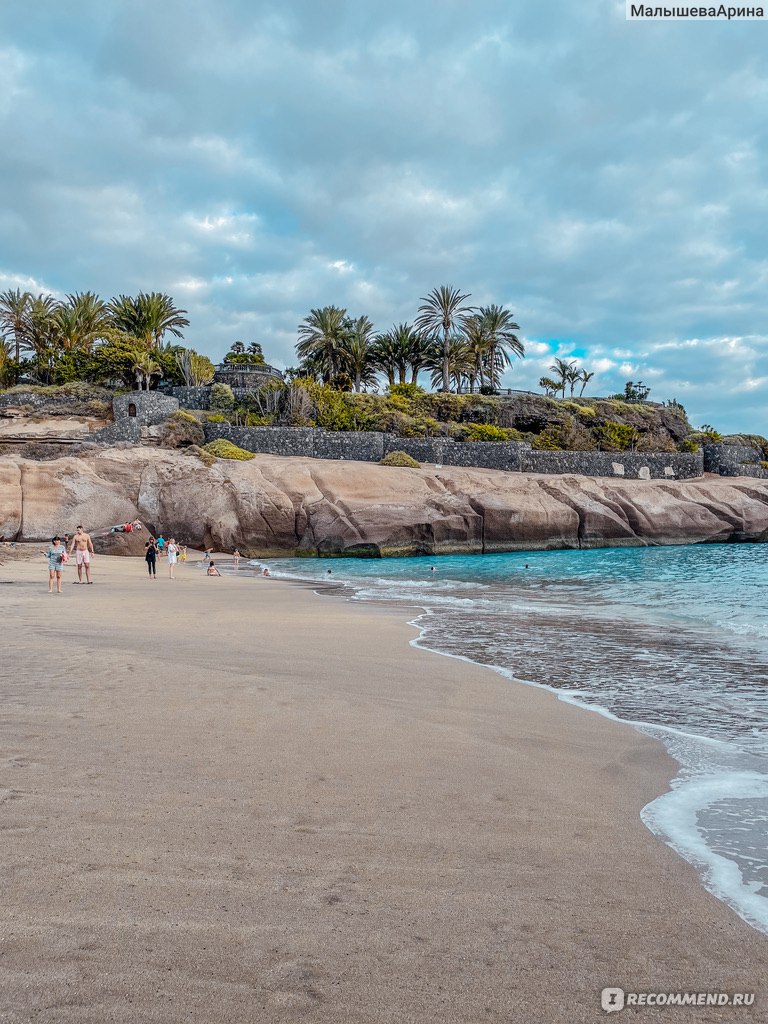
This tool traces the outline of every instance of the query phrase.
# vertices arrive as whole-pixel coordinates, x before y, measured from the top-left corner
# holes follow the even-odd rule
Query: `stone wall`
[[[250,452],[286,456],[301,456],[325,459],[377,462],[390,451],[402,450],[424,464],[486,468],[502,471],[618,477],[637,479],[688,479],[702,476],[703,470],[702,453],[643,454],[629,453],[535,451],[525,442],[458,442],[442,438],[406,438],[378,432],[329,432],[321,429],[273,427],[238,427],[225,423],[204,423],[206,441],[223,437]]]
[[[102,429],[84,435],[83,442],[104,445],[110,445],[122,442],[138,444],[142,443],[142,424],[137,418],[126,418],[117,421]]]
[[[704,469],[702,453],[638,453],[622,452],[618,453],[591,451],[587,452],[547,451],[532,450],[523,457],[522,470],[530,473],[565,474],[611,477],[624,477],[630,479],[689,479],[703,476]]]
[[[719,443],[711,443],[704,446],[704,471],[718,474],[722,476],[750,476],[763,479],[768,478],[768,470],[761,465],[763,454],[760,449],[750,446]]]
[[[131,419],[143,426],[149,426],[161,423],[179,409],[179,402],[177,398],[153,391],[134,391],[116,396],[112,400],[113,414],[115,422]]]

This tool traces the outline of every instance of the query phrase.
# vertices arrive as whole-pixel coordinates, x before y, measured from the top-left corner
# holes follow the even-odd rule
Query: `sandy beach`
[[[666,789],[675,766],[658,744],[627,728],[483,669],[408,646],[417,633],[401,610],[349,602],[273,579],[207,578],[190,562],[170,582],[163,559],[152,583],[141,559],[96,557],[92,587],[72,585],[76,570],[66,568],[63,595],[48,595],[45,560],[0,563],[4,659],[0,687],[0,827],[2,831],[2,928],[0,932],[0,1022],[80,1022],[240,1024],[284,1020],[389,1024],[440,1022],[584,1022],[601,1020],[600,989],[757,992],[754,1008],[644,1008],[642,1019],[692,1022],[766,1019],[768,942],[702,888],[694,870],[644,828],[639,809]]]

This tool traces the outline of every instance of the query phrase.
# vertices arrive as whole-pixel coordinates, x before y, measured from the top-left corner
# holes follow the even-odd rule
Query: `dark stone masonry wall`
[[[485,468],[502,471],[620,477],[635,479],[689,479],[702,476],[703,458],[701,453],[646,454],[593,452],[554,452],[534,450],[526,443],[455,442],[449,439],[431,438],[406,438],[378,432],[329,432],[314,428],[239,427],[224,423],[204,423],[206,441],[224,438],[253,453],[371,462],[379,462],[389,451],[402,450],[423,464]]]
[[[718,473],[722,476],[749,476],[764,479],[768,478],[768,470],[761,465],[762,453],[759,449],[751,446],[712,443],[704,446],[704,468],[706,472]]]

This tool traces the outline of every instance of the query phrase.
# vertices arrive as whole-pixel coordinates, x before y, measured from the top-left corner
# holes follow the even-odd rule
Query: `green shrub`
[[[520,433],[510,428],[503,428],[488,424],[476,423],[469,423],[466,427],[466,440],[470,441],[493,442],[506,442],[517,439]]]
[[[399,397],[411,400],[425,395],[427,393],[418,384],[408,383],[391,385],[388,389],[388,395],[392,397]]]
[[[218,438],[203,446],[203,450],[216,457],[222,459],[245,461],[254,459],[256,455],[237,446],[231,442],[223,438]]]
[[[228,419],[223,414],[217,413],[207,413],[206,418],[207,422],[215,423],[228,422]]]
[[[693,453],[699,451],[699,444],[691,437],[686,437],[679,445],[679,451]]]
[[[180,410],[171,415],[166,422],[159,442],[162,447],[170,448],[187,447],[191,445],[202,445],[204,441],[204,435],[202,427],[196,418],[188,412]]]
[[[227,413],[233,411],[235,407],[235,399],[233,391],[229,385],[217,382],[212,385],[210,397],[209,408],[214,412]]]
[[[400,450],[396,450],[389,453],[381,460],[379,464],[385,466],[390,466],[410,468],[420,468],[420,463],[408,454]]]
[[[598,436],[602,449],[606,451],[626,451],[634,448],[637,443],[639,435],[635,427],[609,420],[598,428]]]

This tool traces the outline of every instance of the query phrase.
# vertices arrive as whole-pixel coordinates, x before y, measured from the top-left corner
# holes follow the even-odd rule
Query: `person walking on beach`
[[[170,537],[170,541],[167,545],[167,557],[169,568],[169,579],[175,579],[174,571],[177,563],[179,550],[174,537]]]
[[[51,545],[45,554],[48,560],[49,576],[49,581],[48,592],[53,594],[53,586],[54,578],[56,581],[56,593],[62,593],[62,572],[67,560],[66,548],[59,537],[56,536],[51,539]]]
[[[78,525],[70,545],[69,554],[76,552],[76,559],[78,580],[73,582],[83,584],[82,578],[83,566],[85,567],[86,580],[87,584],[91,584],[90,573],[90,565],[91,557],[94,553],[94,549],[92,540],[89,534],[85,532],[82,525]]]
[[[162,554],[164,548],[167,543],[161,533],[157,538],[156,541],[157,548],[159,553]]]
[[[153,538],[145,543],[145,559],[147,564],[148,574],[150,578],[156,579],[156,570],[157,548]]]

